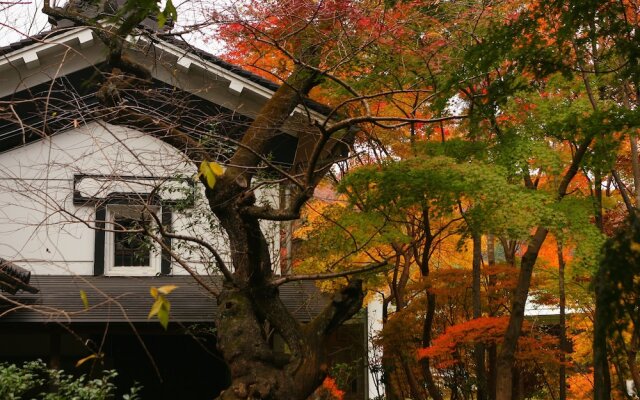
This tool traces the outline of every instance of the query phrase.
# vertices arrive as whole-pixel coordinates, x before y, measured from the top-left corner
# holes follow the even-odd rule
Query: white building
[[[196,244],[164,238],[149,241],[139,230],[157,233],[161,229],[213,243],[223,257],[228,251],[223,233],[207,213],[198,211],[207,205],[199,201],[200,185],[195,183],[196,167],[171,145],[167,133],[107,123],[99,111],[94,82],[106,59],[106,48],[89,28],[65,26],[62,21],[57,29],[0,49],[0,258],[31,271],[31,283],[39,292],[0,296],[0,362],[42,357],[55,367],[71,368],[77,360],[93,352],[96,362],[119,370],[123,388],[138,380],[147,385],[147,398],[174,398],[191,386],[190,399],[209,398],[226,384],[225,368],[214,352],[212,317],[216,307],[214,296],[189,275],[193,274],[215,289],[217,282],[209,253]],[[146,36],[133,37],[127,56],[150,69],[155,94],[153,98],[132,94],[122,100],[151,117],[190,134],[194,140],[205,141],[220,154],[220,163],[253,116],[278,87],[274,84],[173,39]],[[294,133],[297,120],[321,115],[322,106],[311,103],[300,106],[271,145],[273,163],[294,166],[301,150]],[[312,283],[295,283],[282,286],[281,295],[298,320],[308,321],[319,312],[324,302]],[[171,295],[171,322],[167,331],[147,317],[153,301],[148,288],[177,284],[178,288]],[[274,265],[279,265],[284,236],[278,222],[265,227],[271,246]],[[277,207],[282,194],[277,185],[261,185],[257,197]],[[354,393],[364,393],[366,385],[363,378],[354,385]],[[84,364],[82,373],[92,368],[91,362]]]

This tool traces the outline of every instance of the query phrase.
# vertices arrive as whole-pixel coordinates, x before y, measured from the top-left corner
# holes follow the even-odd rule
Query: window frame
[[[113,238],[113,220],[108,210],[114,210],[118,208],[146,208],[156,210],[155,215],[160,218],[162,225],[167,231],[171,231],[173,218],[171,205],[157,198],[150,198],[147,194],[133,193],[112,193],[103,201],[96,204],[95,215],[94,260],[93,276],[145,276],[172,275],[172,264],[170,251],[172,244],[171,238],[167,237],[162,238],[164,246],[154,243],[156,249],[155,254],[149,255],[157,257],[152,266],[138,267],[121,267],[113,269],[113,260],[114,245]]]
[[[149,254],[149,266],[115,266],[115,240],[116,232],[115,217],[122,216],[126,218],[136,218],[142,212],[152,212],[156,217],[160,218],[161,212],[161,207],[152,205],[118,204],[110,204],[106,206],[105,247],[105,254],[104,275],[113,276],[155,276],[161,273],[162,256],[160,245],[151,239]],[[155,223],[152,218],[152,224]]]

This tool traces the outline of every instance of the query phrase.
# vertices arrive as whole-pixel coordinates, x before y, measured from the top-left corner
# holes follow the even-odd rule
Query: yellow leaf
[[[158,292],[164,295],[168,295],[169,294],[173,291],[179,287],[175,285],[164,285],[157,289]]]
[[[640,243],[634,242],[632,241],[630,245],[630,248],[632,252],[640,252]]]
[[[209,162],[205,161],[203,161],[200,165],[198,177],[204,177],[207,186],[212,190],[215,185],[216,181],[216,177],[214,173],[211,169],[209,165]]]
[[[90,307],[87,295],[85,291],[84,290],[80,290],[80,296],[85,309],[87,309]]]
[[[77,361],[76,365],[74,366],[79,367],[86,362],[92,359],[97,359],[102,358],[102,353],[98,353],[96,354],[92,354]]]
[[[222,176],[224,173],[224,169],[221,165],[217,163],[212,161],[213,162],[209,162],[209,166],[213,173],[217,176]]]
[[[148,319],[159,313],[162,307],[164,302],[164,298],[160,297],[154,303],[148,315]]]
[[[151,287],[150,289],[150,293],[153,298],[156,299],[157,299],[158,295],[158,289],[154,287]]]
[[[219,164],[215,162],[211,161],[202,161],[199,168],[199,173],[197,178],[204,177],[205,180],[208,187],[212,190],[215,185],[216,181],[216,177],[222,176],[224,173],[224,168]]]

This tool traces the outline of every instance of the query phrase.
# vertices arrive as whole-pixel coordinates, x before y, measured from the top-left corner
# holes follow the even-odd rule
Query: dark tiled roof
[[[191,45],[181,38],[163,35],[162,39],[156,39],[160,42],[164,42],[178,47],[188,53],[193,54],[206,61],[210,62],[261,86],[273,91],[278,89],[279,85],[258,75],[226,61],[212,54]],[[0,57],[29,46],[49,39],[75,28],[75,27],[64,28],[49,30],[26,38],[19,41],[0,48]],[[305,99],[304,104],[311,109],[320,113],[328,114],[332,109],[327,106],[309,99]]]
[[[69,31],[69,29],[56,29],[44,31],[38,34],[33,35],[18,41],[5,46],[0,47],[0,56],[2,56],[40,42],[45,41],[54,37],[61,34],[65,33]]]
[[[149,320],[147,316],[153,303],[149,290],[151,286],[177,285],[177,289],[167,296],[171,304],[170,321],[183,323],[212,322],[217,309],[216,301],[213,295],[200,287],[191,276],[131,277],[77,276],[32,276],[31,284],[41,290],[36,294],[20,292],[16,295],[7,295],[0,308],[0,323],[41,323],[45,322],[74,323],[101,323],[105,322],[158,323],[155,319]],[[327,300],[311,282],[294,282],[280,286],[280,295],[285,305],[300,322],[308,322],[321,311]],[[201,278],[214,287],[220,287],[220,279],[205,276]],[[86,293],[90,309],[85,309],[81,296],[81,290]]]
[[[280,86],[274,82],[264,78],[258,75],[243,69],[241,67],[225,61],[219,57],[191,45],[182,39],[174,36],[166,36],[161,39],[161,41],[171,44],[185,50],[185,52],[196,55],[202,59],[210,62],[260,85],[275,91]]]
[[[277,90],[279,85],[274,82],[239,67],[203,50],[196,48],[185,41],[176,37],[169,36],[162,39],[162,41],[171,44],[199,57],[202,59],[212,63],[238,75],[273,91]],[[331,111],[331,108],[325,105],[306,98],[303,104],[316,112],[327,114]]]

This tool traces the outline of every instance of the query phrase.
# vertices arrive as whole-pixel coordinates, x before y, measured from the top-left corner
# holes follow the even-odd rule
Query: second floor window
[[[160,272],[161,259],[159,246],[148,236],[144,232],[145,228],[151,231],[155,221],[152,214],[158,215],[160,207],[153,207],[129,205],[108,205],[107,210],[107,228],[105,244],[105,275],[155,275]]]

